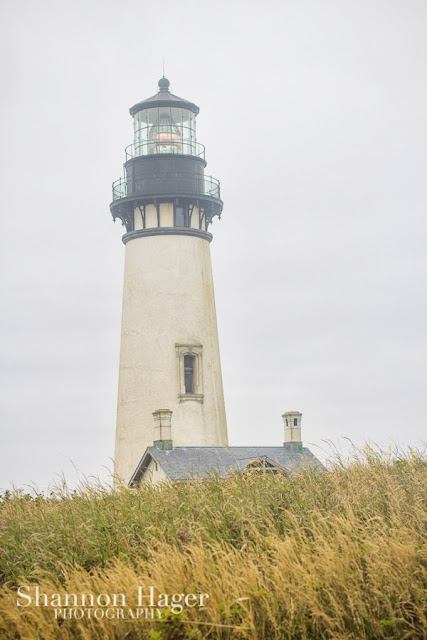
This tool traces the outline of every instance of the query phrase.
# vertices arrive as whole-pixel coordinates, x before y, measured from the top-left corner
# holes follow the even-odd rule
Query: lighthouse
[[[113,198],[110,208],[113,219],[120,219],[124,227],[125,260],[115,454],[115,476],[128,483],[144,451],[154,443],[166,452],[174,447],[226,447],[228,442],[210,252],[212,221],[223,212],[219,181],[206,173],[205,147],[196,139],[196,119],[200,109],[196,105],[171,93],[169,81],[164,76],[159,80],[157,94],[134,105],[130,110],[134,127],[134,140],[125,150],[124,176],[113,183]]]

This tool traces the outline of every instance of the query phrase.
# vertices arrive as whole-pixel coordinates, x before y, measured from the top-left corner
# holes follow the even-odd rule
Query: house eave
[[[133,488],[137,487],[150,463],[155,458],[150,451],[148,447],[144,453],[128,483],[129,488]]]

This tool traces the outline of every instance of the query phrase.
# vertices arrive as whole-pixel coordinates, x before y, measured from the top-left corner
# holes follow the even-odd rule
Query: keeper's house
[[[137,488],[143,481],[154,483],[165,481],[187,480],[193,478],[204,478],[214,475],[223,477],[233,472],[277,473],[284,475],[295,474],[304,467],[308,466],[323,470],[323,466],[310,450],[302,446],[301,437],[301,412],[287,412],[283,414],[285,442],[283,446],[271,447],[200,447],[194,446],[174,448],[171,438],[171,411],[161,410],[154,413],[156,434],[158,438],[151,447],[147,448],[129,482],[129,486]]]

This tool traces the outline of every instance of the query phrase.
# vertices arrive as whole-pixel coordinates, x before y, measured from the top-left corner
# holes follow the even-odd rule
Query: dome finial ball
[[[159,81],[158,84],[160,90],[168,90],[170,85],[170,83],[168,79],[163,76]]]

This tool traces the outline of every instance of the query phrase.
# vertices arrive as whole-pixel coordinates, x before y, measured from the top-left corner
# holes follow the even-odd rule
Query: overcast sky
[[[303,439],[322,460],[325,439],[345,447],[347,441],[420,446],[426,434],[427,321],[426,306],[427,114],[426,63],[427,4],[422,0],[280,0],[224,2],[117,0],[2,0],[1,193],[1,441],[0,486],[46,485],[63,472],[72,485],[79,474],[108,476],[114,445],[124,250],[121,225],[110,218],[111,182],[121,175],[125,146],[133,140],[129,106],[156,93],[163,57],[173,93],[199,104],[198,138],[207,148],[208,171],[221,180],[224,214],[213,226],[212,256],[229,436],[231,445],[282,445],[284,410],[302,411]]]

